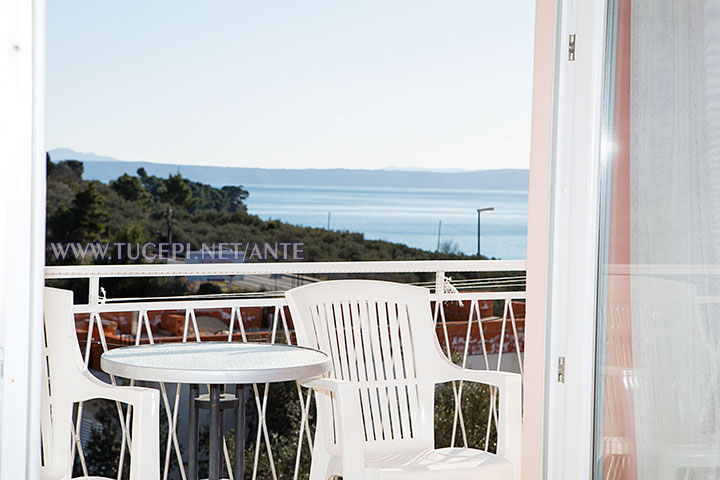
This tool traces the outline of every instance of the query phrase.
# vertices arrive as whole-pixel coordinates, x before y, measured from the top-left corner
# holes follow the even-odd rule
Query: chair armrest
[[[362,427],[360,420],[362,417],[358,394],[358,387],[352,383],[344,380],[325,378],[303,379],[299,383],[303,386],[314,390],[318,393],[323,393],[332,392],[335,396],[338,405],[341,410],[341,421],[343,424],[347,423],[352,429],[347,431],[361,431]]]
[[[503,390],[509,382],[521,382],[521,378],[519,374],[508,372],[485,370],[479,370],[463,368],[451,362],[443,357],[443,363],[440,378],[436,383],[463,380],[486,384],[498,387]]]
[[[104,399],[117,401],[138,407],[147,402],[153,403],[159,407],[159,391],[153,388],[130,386],[121,386],[108,384],[98,379],[89,372],[85,371],[81,373],[86,381],[76,384],[73,390],[74,401],[77,402],[93,399]]]
[[[510,460],[513,465],[513,479],[520,479],[522,428],[522,376],[515,373],[484,370],[477,370],[461,368],[443,357],[444,362],[441,368],[441,374],[435,382],[438,383],[452,381],[469,381],[487,384],[497,387],[500,395],[497,430],[498,434],[497,447],[497,454]]]
[[[82,374],[84,380],[74,385],[72,394],[74,402],[85,401],[92,399],[105,399],[124,403],[133,406],[131,455],[130,480],[158,479],[160,475],[159,452],[159,391],[153,388],[110,385],[101,381],[85,370]]]
[[[344,380],[325,378],[314,378],[298,381],[302,386],[312,389],[319,395],[328,395],[332,393],[336,399],[337,417],[340,423],[340,440],[343,462],[343,468],[346,473],[345,478],[353,480],[353,472],[363,472],[364,462],[362,432],[363,432],[362,415],[357,385]]]
[[[320,390],[329,391],[339,395],[342,390],[346,392],[348,388],[352,388],[352,384],[349,382],[344,380],[321,377],[317,377],[313,378],[305,379],[297,381],[303,386],[315,390]]]

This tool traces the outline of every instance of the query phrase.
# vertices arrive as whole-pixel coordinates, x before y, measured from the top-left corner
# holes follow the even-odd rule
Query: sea
[[[477,253],[478,225],[477,208],[493,207],[493,211],[483,212],[481,218],[481,254],[487,257],[501,259],[524,259],[526,254],[528,191],[477,190],[412,188],[300,186],[296,185],[243,185],[250,192],[246,202],[249,212],[265,220],[274,219],[297,225],[363,233],[366,239],[375,239],[398,243],[435,252],[440,244],[470,255]]]

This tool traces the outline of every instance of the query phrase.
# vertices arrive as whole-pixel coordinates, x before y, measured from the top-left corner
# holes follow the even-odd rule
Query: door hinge
[[[575,61],[576,36],[576,34],[572,34],[569,36],[568,55],[568,60],[571,61]]]
[[[558,360],[558,382],[563,383],[565,383],[565,357],[559,357]]]

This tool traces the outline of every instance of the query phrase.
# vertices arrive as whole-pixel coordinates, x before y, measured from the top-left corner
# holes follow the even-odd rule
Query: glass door
[[[608,480],[720,479],[720,149],[720,1],[612,0],[608,1],[601,145],[601,179],[594,422],[594,479]]]

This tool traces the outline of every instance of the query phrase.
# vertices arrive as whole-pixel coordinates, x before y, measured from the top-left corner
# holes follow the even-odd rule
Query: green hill
[[[449,253],[429,252],[397,243],[367,239],[360,233],[304,227],[276,221],[264,221],[257,216],[248,214],[244,202],[249,194],[240,185],[218,188],[185,179],[179,173],[163,178],[147,174],[142,168],[133,176],[125,174],[107,183],[83,179],[84,164],[73,160],[55,163],[47,156],[47,237],[46,260],[48,265],[91,263],[133,263],[128,259],[117,261],[114,243],[146,244],[172,241],[190,245],[194,251],[203,243],[238,242],[298,242],[304,244],[304,261],[316,262],[323,261],[470,259],[474,257]],[[109,283],[116,282],[116,297],[119,293],[147,295],[150,289],[154,294],[187,293],[187,284],[175,279],[105,280]],[[71,255],[59,259],[51,244],[65,243],[86,244],[93,242],[109,243],[104,260],[78,259]],[[430,280],[429,275],[400,274],[383,278],[407,281]]]

